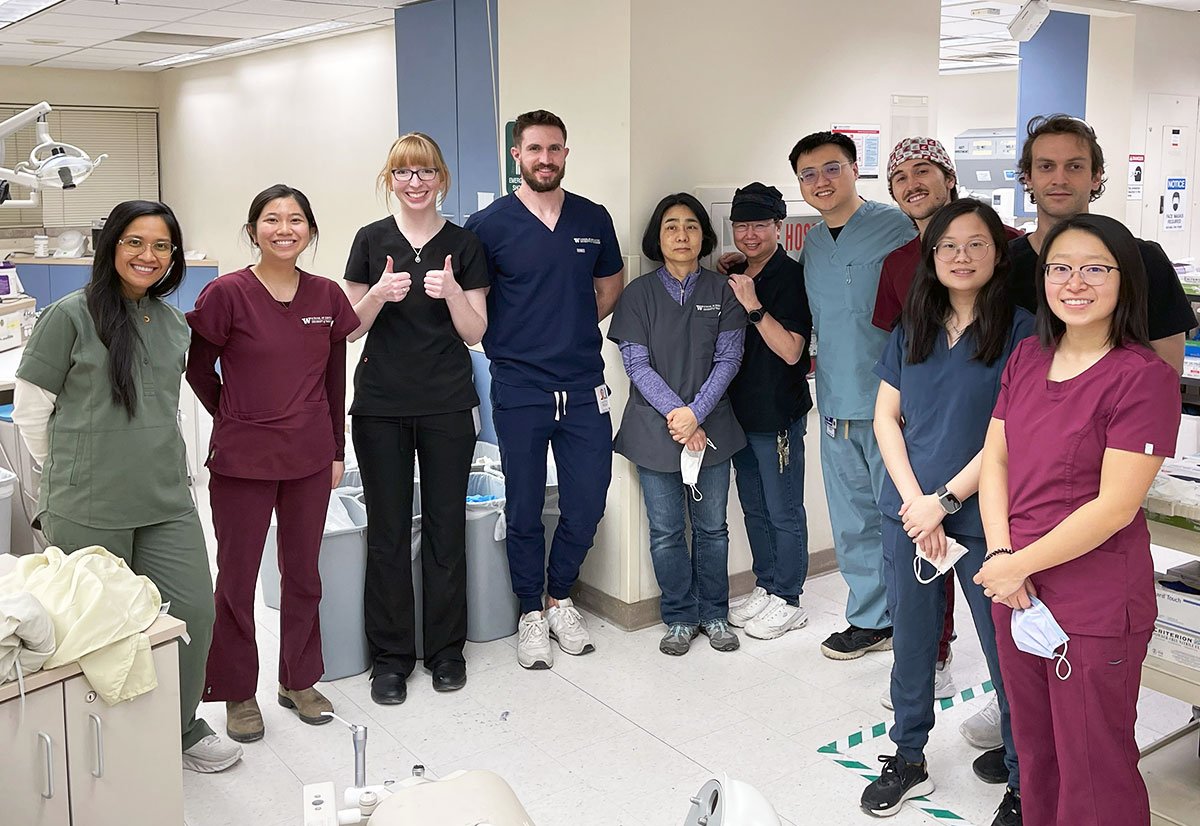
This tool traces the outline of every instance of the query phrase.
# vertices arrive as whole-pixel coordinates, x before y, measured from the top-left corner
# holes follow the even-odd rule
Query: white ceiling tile
[[[250,29],[269,32],[282,31],[324,21],[322,15],[304,16],[296,15],[290,16],[234,13],[221,10],[206,12],[189,19],[189,23],[210,26],[227,26],[238,29]]]
[[[56,12],[40,14],[30,22],[46,26],[57,26],[92,29],[105,33],[110,37],[117,37],[144,30],[146,26],[146,21],[131,18],[95,17]]]
[[[226,12],[241,13],[250,13],[286,17],[295,16],[320,19],[336,19],[345,17],[355,12],[371,9],[371,4],[364,2],[354,5],[341,5],[317,1],[309,2],[299,0],[242,0],[222,9]]]
[[[234,4],[238,0],[136,0],[138,5],[155,6],[169,8],[181,8],[193,13],[205,10],[219,9]]]
[[[83,60],[75,60],[70,56],[57,58],[37,63],[38,67],[84,69],[91,70],[116,70],[120,67],[109,63]]]
[[[141,63],[175,55],[180,53],[180,48],[158,44],[154,50],[135,49],[124,49],[125,44],[114,41],[82,51],[80,55],[97,56],[97,59],[107,59],[111,57],[119,57],[133,63]]]
[[[26,44],[4,44],[0,54],[6,57],[35,59],[40,60],[63,56],[79,50],[75,47],[67,46],[53,46]]]
[[[37,22],[23,22],[0,29],[0,43],[27,42],[31,39],[41,39],[61,41],[50,45],[90,46],[110,40],[114,37],[112,32],[85,28],[44,25]]]
[[[194,50],[200,50],[201,46],[190,46],[116,39],[97,45],[96,48],[117,49],[133,52],[161,54],[175,54],[181,51]]]
[[[94,17],[138,20],[143,27],[151,21],[171,21],[185,18],[199,12],[196,8],[176,7],[155,5],[143,2],[130,2],[123,0],[119,4],[106,0],[72,0],[72,2],[54,7],[54,12]]]
[[[8,54],[0,49],[0,66],[24,66],[26,67],[34,65],[38,59],[36,58],[23,58]]]
[[[357,23],[370,23],[374,24],[383,23],[391,23],[394,19],[394,8],[378,8],[372,10],[349,15],[339,18],[340,19]]]
[[[189,20],[175,23],[170,23],[150,29],[148,31],[190,35],[201,35],[237,39],[273,33],[276,29],[245,28],[239,27],[206,25],[194,23]]]

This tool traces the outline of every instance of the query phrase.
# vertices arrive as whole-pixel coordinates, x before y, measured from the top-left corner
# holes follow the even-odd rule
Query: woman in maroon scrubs
[[[301,271],[295,262],[319,231],[308,200],[300,191],[280,183],[258,194],[252,202],[244,231],[261,254],[259,263],[222,276],[204,288],[186,319],[193,330],[186,375],[202,404],[215,418],[207,462],[211,505],[217,543],[216,620],[207,669],[205,701],[226,701],[228,735],[239,743],[262,739],[265,729],[255,697],[258,673],[253,606],[256,579],[272,512],[276,512],[281,587],[279,705],[296,710],[303,721],[314,725],[328,722],[332,704],[313,687],[323,672],[318,611],[321,594],[318,557],[331,488],[339,483],[343,472],[346,338],[359,324],[347,297],[334,281]]]
[[[365,592],[365,628],[372,659],[371,699],[380,704],[400,704],[407,698],[406,679],[416,665],[411,545],[414,456],[419,457],[421,484],[424,665],[430,670],[435,691],[453,691],[465,686],[466,597],[465,500],[477,428],[472,410],[478,405],[467,346],[479,343],[487,325],[486,297],[489,278],[482,247],[474,234],[440,217],[436,206],[450,188],[450,175],[439,146],[425,134],[410,133],[395,140],[379,175],[378,186],[399,203],[399,211],[361,228],[354,239],[345,270],[346,290],[363,325],[352,337],[368,334],[355,374],[351,428],[365,493],[368,553]]]
[[[1000,663],[1011,709],[1012,729],[1019,760],[1024,826],[1095,825],[1146,826],[1150,821],[1147,791],[1138,770],[1134,728],[1141,669],[1157,613],[1149,535],[1141,504],[1161,464],[1174,451],[1181,410],[1179,375],[1150,349],[1147,340],[1146,277],[1135,240],[1122,224],[1106,216],[1083,214],[1056,225],[1043,242],[1036,335],[1019,344],[1008,362],[984,449],[978,494],[990,554],[975,579],[992,599]],[[1030,597],[1038,598],[1070,640],[1050,658],[1019,649],[1014,639],[1027,640],[1024,623],[1040,619]],[[1032,609],[1020,617],[1021,629],[1013,627],[1014,609]]]

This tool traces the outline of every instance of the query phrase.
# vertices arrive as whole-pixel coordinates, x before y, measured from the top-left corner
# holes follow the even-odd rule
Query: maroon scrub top
[[[1043,349],[1035,336],[1018,344],[1007,365],[993,416],[1004,421],[1008,456],[1009,516],[1012,546],[1016,552],[1048,533],[1075,510],[1098,496],[1104,450],[1108,448],[1167,457],[1174,455],[1181,410],[1179,376],[1151,350],[1137,345],[1115,347],[1082,374],[1058,383],[1047,379],[1054,349]],[[1068,634],[1118,636],[1151,628],[1157,613],[1149,534],[1144,514],[1140,510],[1129,525],[1083,556],[1033,575],[1038,594]]]
[[[277,480],[301,478],[314,474],[341,457],[344,446],[345,339],[360,324],[351,304],[336,282],[300,271],[297,292],[287,306],[276,300],[248,267],[219,277],[201,291],[194,310],[185,314],[193,332],[187,375],[200,400],[215,417],[207,465],[214,473],[241,478]],[[213,366],[219,357],[220,376]]]

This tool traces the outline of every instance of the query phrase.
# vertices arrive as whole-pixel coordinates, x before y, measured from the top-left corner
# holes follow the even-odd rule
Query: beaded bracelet
[[[985,556],[984,561],[985,563],[992,558],[996,556],[1005,554],[1010,555],[1014,553],[1013,549],[1005,548],[996,548]]]

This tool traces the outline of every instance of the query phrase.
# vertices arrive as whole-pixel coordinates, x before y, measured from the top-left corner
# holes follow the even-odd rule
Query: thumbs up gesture
[[[411,275],[407,272],[397,273],[393,271],[393,260],[389,255],[386,260],[386,265],[379,279],[371,289],[385,302],[395,302],[402,301],[408,293],[411,285]]]
[[[424,279],[424,288],[427,295],[432,298],[439,299],[446,299],[460,294],[462,290],[453,273],[451,255],[446,255],[443,269],[437,270],[431,270],[426,273]]]

